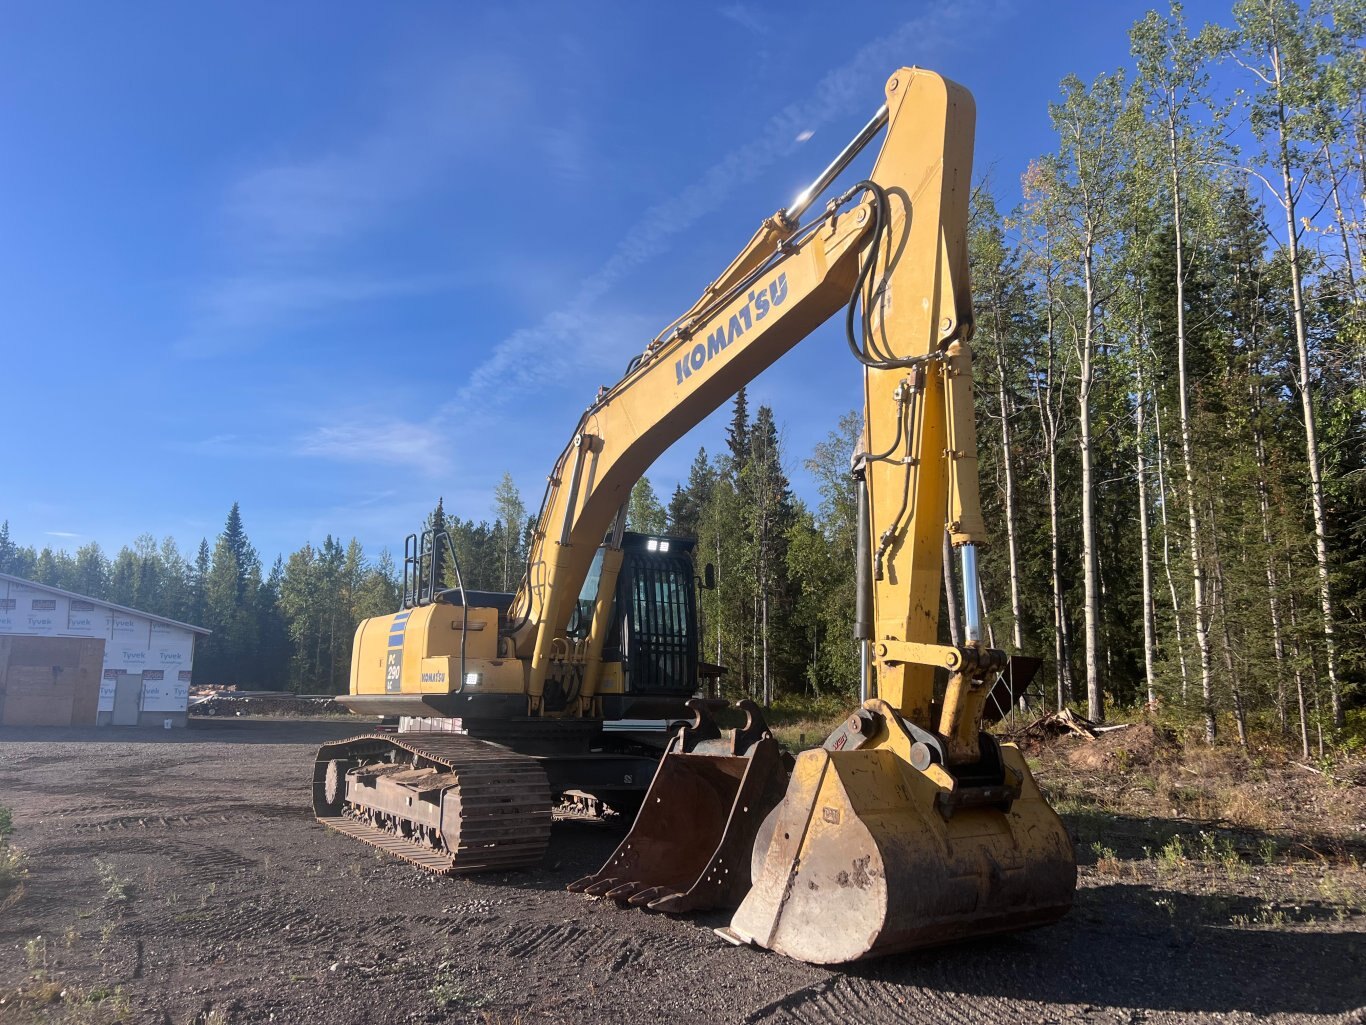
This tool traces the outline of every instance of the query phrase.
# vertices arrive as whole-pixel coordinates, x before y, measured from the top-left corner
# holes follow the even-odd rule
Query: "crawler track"
[[[541,862],[551,833],[551,799],[545,772],[536,760],[483,741],[456,734],[364,735],[322,745],[315,761],[313,800],[318,821],[430,871],[443,875],[528,867]]]

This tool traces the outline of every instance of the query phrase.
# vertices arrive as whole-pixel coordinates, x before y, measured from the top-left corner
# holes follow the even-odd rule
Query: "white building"
[[[210,630],[0,573],[0,725],[90,725],[185,724],[196,637],[210,634]]]

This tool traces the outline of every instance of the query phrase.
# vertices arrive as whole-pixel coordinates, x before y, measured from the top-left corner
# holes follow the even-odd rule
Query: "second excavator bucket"
[[[834,964],[1045,924],[1059,919],[1071,906],[1077,873],[1071,840],[1060,819],[1042,798],[1018,750],[982,735],[982,764],[950,771],[936,758],[931,735],[916,736],[889,706],[873,699],[859,715],[865,740],[850,741],[838,731],[824,747],[799,754],[786,796],[764,824],[754,850],[753,887],[721,936],[735,943],[751,943],[811,963]]]
[[[567,889],[672,913],[737,906],[749,889],[752,850],[760,824],[782,798],[787,783],[783,756],[754,703],[744,700],[737,705],[746,713],[746,725],[723,738],[704,702],[694,700],[694,722],[679,731],[659,765],[632,828],[602,869],[569,885]]]

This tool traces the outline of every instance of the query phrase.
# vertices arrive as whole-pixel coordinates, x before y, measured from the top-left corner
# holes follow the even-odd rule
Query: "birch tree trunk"
[[[1298,360],[1298,380],[1306,439],[1306,455],[1310,478],[1312,507],[1315,527],[1315,549],[1333,725],[1340,727],[1345,723],[1337,674],[1334,613],[1327,542],[1326,512],[1313,399],[1304,306],[1295,194],[1292,183],[1285,126],[1282,122],[1280,133],[1281,168],[1290,260],[1292,304]]]
[[[1174,243],[1175,305],[1178,363],[1179,420],[1185,474],[1189,541],[1188,553],[1191,563],[1195,627],[1201,670],[1201,688],[1207,744],[1217,740],[1217,719],[1214,708],[1209,613],[1204,576],[1200,553],[1200,541],[1195,498],[1195,473],[1189,407],[1189,381],[1187,367],[1187,344],[1185,310],[1185,267],[1180,168],[1175,118],[1168,114],[1168,153],[1171,184]]]
[[[1246,751],[1248,744],[1245,704],[1243,698],[1240,676],[1237,669],[1232,641],[1230,634],[1222,560],[1219,553],[1217,518],[1211,501],[1208,516],[1210,531],[1210,552],[1225,668],[1227,672],[1239,745]]]
[[[1307,716],[1307,706],[1304,683],[1304,676],[1301,664],[1301,653],[1298,637],[1294,596],[1293,591],[1289,597],[1289,612],[1293,643],[1293,652],[1295,660],[1294,676],[1296,687],[1302,755],[1307,760],[1310,756],[1310,746]],[[1287,575],[1289,575],[1291,567],[1287,566]]]
[[[1086,236],[1083,263],[1085,307],[1080,359],[1081,368],[1078,396],[1078,415],[1081,467],[1085,653],[1088,708],[1088,719],[1102,721],[1105,713],[1099,663],[1099,588],[1095,550],[1094,493],[1091,393],[1094,382],[1095,324],[1096,296],[1093,265],[1094,239],[1088,231]]]
[[[1258,473],[1258,499],[1262,537],[1265,553],[1265,571],[1274,655],[1276,664],[1276,707],[1279,729],[1282,735],[1288,735],[1289,729],[1285,685],[1285,651],[1282,633],[1279,594],[1274,553],[1267,482],[1268,469],[1263,435],[1259,423],[1254,428],[1254,448]],[[1258,390],[1254,385],[1253,390],[1254,417],[1260,413]]]
[[[1189,676],[1185,654],[1180,601],[1172,570],[1171,533],[1167,512],[1169,500],[1165,469],[1166,459],[1162,428],[1160,403],[1154,401],[1155,438],[1157,446],[1157,469],[1160,501],[1159,505],[1163,539],[1163,562],[1173,613],[1173,619],[1181,681],[1181,698],[1184,705],[1188,697]]]
[[[1023,618],[1020,591],[1015,515],[1015,487],[1011,427],[1010,422],[1011,406],[1006,385],[1006,369],[1003,349],[1004,345],[998,318],[996,356],[998,376],[998,403],[1001,417],[1002,459],[1005,490],[1005,511],[1012,619],[1012,649],[1017,652],[1023,650],[1022,623]]]
[[[1059,413],[1054,404],[1055,389],[1061,393],[1061,382],[1057,369],[1050,275],[1045,275],[1048,308],[1045,336],[1044,373],[1035,379],[1035,396],[1046,455],[1050,545],[1050,580],[1054,634],[1057,709],[1062,710],[1071,699],[1072,691],[1068,637],[1061,576],[1059,492],[1058,485],[1058,459]]]
[[[1145,416],[1147,401],[1142,369],[1142,352],[1137,362],[1138,394],[1136,409],[1136,463],[1138,491],[1142,582],[1142,605],[1144,644],[1144,668],[1148,705],[1155,706],[1157,699],[1154,667],[1155,637],[1154,608],[1150,548],[1145,426]]]

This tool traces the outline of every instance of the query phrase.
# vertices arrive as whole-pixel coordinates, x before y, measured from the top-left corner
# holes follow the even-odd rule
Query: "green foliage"
[[[13,900],[27,873],[25,857],[21,851],[10,844],[8,839],[13,827],[11,810],[0,805],[0,911]]]
[[[127,903],[130,898],[130,880],[119,875],[114,865],[110,861],[97,858],[94,862],[101,886],[104,887],[104,894],[106,902],[111,905],[121,905]]]
[[[648,477],[642,476],[633,486],[629,501],[626,525],[630,530],[646,534],[664,534],[667,524],[667,514],[657,497]]]
[[[507,592],[516,586],[522,574],[520,532],[527,519],[527,511],[510,474],[505,472],[494,493],[494,508],[499,535],[498,549],[501,559],[500,589]]]
[[[679,486],[671,501],[671,521],[681,527],[696,525],[698,564],[709,562],[716,568],[717,588],[700,596],[702,657],[726,667],[725,686],[729,697],[747,696],[768,703],[781,694],[810,689],[811,654],[820,644],[792,567],[793,532],[807,515],[793,496],[783,465],[782,438],[770,407],[761,406],[750,420],[744,390],[736,396],[728,436],[729,454],[712,463],[703,450],[694,461],[687,486]]]

